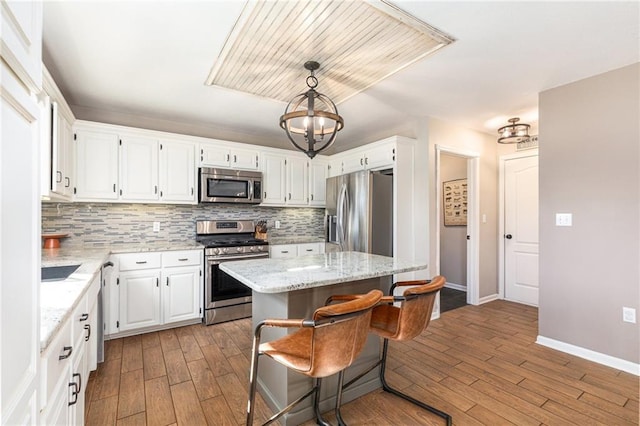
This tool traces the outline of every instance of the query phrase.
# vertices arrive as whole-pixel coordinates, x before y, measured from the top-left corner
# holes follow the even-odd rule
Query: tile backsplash
[[[42,233],[67,233],[70,237],[64,240],[64,246],[85,247],[139,243],[191,242],[195,240],[195,221],[200,220],[267,220],[269,238],[297,236],[323,237],[324,209],[314,208],[287,208],[231,205],[210,205],[113,204],[107,203],[46,203],[42,202]],[[153,232],[153,221],[160,222],[160,232]],[[282,227],[275,229],[274,220],[280,221]]]

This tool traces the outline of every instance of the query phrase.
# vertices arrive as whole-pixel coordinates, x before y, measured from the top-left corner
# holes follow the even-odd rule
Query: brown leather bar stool
[[[380,365],[379,375],[384,391],[391,393],[415,404],[445,419],[448,426],[452,425],[452,419],[450,415],[433,407],[415,399],[389,386],[385,379],[385,372],[389,340],[402,341],[411,340],[420,334],[429,324],[435,301],[436,294],[444,285],[446,281],[443,276],[437,276],[430,280],[405,281],[395,283],[390,290],[390,295],[382,298],[378,306],[373,309],[370,327],[370,331],[384,338],[382,354],[380,359],[371,367],[348,382],[342,389],[346,388]],[[330,296],[329,302],[349,300],[352,296],[348,295]],[[402,296],[393,296],[394,288],[412,286],[404,290]],[[400,306],[394,306],[393,302],[400,302]]]
[[[321,379],[339,372],[337,395],[337,402],[341,401],[344,369],[350,365],[363,348],[367,338],[373,307],[381,300],[383,293],[379,290],[373,290],[366,294],[355,296],[347,302],[319,308],[314,312],[312,319],[268,319],[261,321],[255,329],[247,411],[247,425],[253,425],[254,404],[257,382],[258,361],[260,355],[265,355],[288,368],[315,379],[315,383],[312,389],[271,417],[264,425],[273,422],[289,411],[298,403],[315,393],[313,405],[317,423],[323,425],[329,424],[321,418],[319,407]],[[299,330],[273,341],[260,344],[260,335],[263,327],[299,328]],[[339,411],[340,404],[336,403],[336,417],[343,424]]]

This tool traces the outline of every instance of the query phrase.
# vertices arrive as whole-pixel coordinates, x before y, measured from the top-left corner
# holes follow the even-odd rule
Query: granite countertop
[[[277,237],[269,237],[268,241],[270,245],[298,244],[313,243],[324,243],[325,241],[324,237],[297,236],[281,236]]]
[[[71,250],[59,248],[61,249],[43,249],[41,263],[43,267],[80,264],[79,268],[66,279],[61,281],[55,281],[41,282],[40,291],[40,325],[41,351],[45,350],[51,342],[62,324],[70,315],[86,292],[96,275],[100,273],[100,268],[108,258],[110,253],[108,249],[83,249]]]
[[[410,261],[389,257],[358,252],[336,252],[293,258],[261,259],[226,262],[220,263],[220,269],[243,283],[255,291],[262,293],[279,293],[340,283],[379,277],[405,272],[426,269],[427,263],[419,261]]]
[[[161,243],[125,245],[113,245],[101,247],[97,246],[92,248],[82,247],[63,247],[56,249],[42,249],[41,262],[41,267],[60,266],[80,264],[79,268],[65,280],[41,282],[40,291],[40,323],[41,351],[45,350],[54,338],[60,327],[76,307],[103,265],[108,259],[111,254],[116,254],[155,251],[190,250],[201,250],[203,246],[195,242],[161,242]]]

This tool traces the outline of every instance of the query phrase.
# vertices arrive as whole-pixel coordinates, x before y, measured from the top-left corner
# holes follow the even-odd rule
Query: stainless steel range
[[[269,258],[268,245],[266,241],[254,238],[255,221],[196,221],[196,240],[205,246],[205,260],[207,265],[204,279],[205,283],[205,311],[204,322],[208,325],[251,316],[251,289],[219,269],[221,262],[248,259]]]

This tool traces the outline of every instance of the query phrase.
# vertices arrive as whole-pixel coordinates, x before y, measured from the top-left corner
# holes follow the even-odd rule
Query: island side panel
[[[265,318],[311,318],[314,311],[323,305],[328,297],[337,294],[362,294],[374,289],[381,289],[386,295],[389,287],[389,277],[376,278],[337,284],[283,293],[270,294],[253,292],[253,321],[254,327]],[[266,357],[261,357],[258,375],[259,388],[266,402],[274,412],[289,404],[312,387],[312,379],[287,369]],[[377,361],[380,351],[380,341],[375,335],[369,335],[365,348],[346,373],[345,382]],[[381,386],[376,369],[344,392],[343,404],[374,390]],[[322,412],[330,411],[334,405],[337,385],[337,374],[323,379],[320,408]],[[287,426],[301,423],[314,417],[310,398],[296,407],[286,415],[284,421]],[[268,341],[282,336],[288,331],[285,329],[264,328],[262,342]]]

